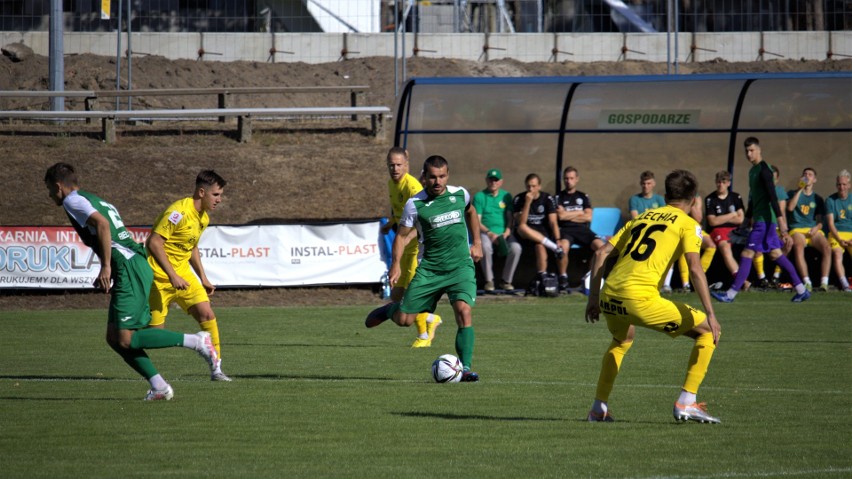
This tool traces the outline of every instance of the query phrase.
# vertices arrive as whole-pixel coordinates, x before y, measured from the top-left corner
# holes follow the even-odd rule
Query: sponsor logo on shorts
[[[669,322],[664,326],[663,330],[666,332],[673,332],[678,330],[680,326],[678,323],[674,322]]]
[[[120,318],[121,323],[122,322],[126,322],[131,319],[132,319],[132,316],[125,316],[127,317]]]
[[[628,310],[623,305],[623,301],[612,299],[607,302],[601,300],[600,303],[601,310],[606,313],[612,314],[625,315],[629,314]]]

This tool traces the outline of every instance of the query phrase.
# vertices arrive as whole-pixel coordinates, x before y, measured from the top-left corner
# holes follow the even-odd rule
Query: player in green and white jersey
[[[482,257],[478,215],[471,202],[471,196],[465,188],[447,185],[449,176],[447,160],[440,156],[431,156],[425,161],[423,171],[425,189],[408,200],[404,208],[396,238],[393,245],[393,259],[389,274],[390,283],[394,284],[401,274],[400,264],[409,234],[416,227],[420,230],[425,253],[400,303],[393,302],[376,309],[369,314],[365,322],[366,327],[375,327],[389,318],[398,323],[412,320],[417,314],[425,311],[434,312],[439,299],[446,293],[452,305],[458,327],[455,343],[456,351],[464,367],[462,381],[472,382],[478,380],[478,374],[471,370],[474,342],[471,308],[475,304],[476,290],[474,263]],[[469,246],[468,237],[472,238],[473,244]]]
[[[197,351],[210,365],[216,362],[217,354],[209,334],[205,332],[188,335],[161,329],[147,328],[151,318],[148,299],[153,280],[153,273],[147,261],[144,245],[135,242],[125,227],[117,209],[111,204],[93,194],[79,189],[76,172],[70,164],[60,162],[50,167],[45,174],[44,181],[51,199],[59,206],[63,207],[73,227],[85,245],[93,249],[100,262],[100,271],[93,285],[111,294],[106,335],[107,343],[133,369],[149,381],[151,387],[144,400],[170,400],[174,394],[173,389],[157,371],[144,349],[150,349],[182,346]]]

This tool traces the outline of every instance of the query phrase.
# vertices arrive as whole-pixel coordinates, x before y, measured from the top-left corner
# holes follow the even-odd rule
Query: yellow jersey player
[[[696,403],[697,391],[706,373],[720,335],[720,326],[715,316],[707,283],[699,257],[702,240],[701,226],[688,215],[696,198],[697,182],[693,174],[684,170],[675,170],[665,178],[666,206],[646,211],[624,226],[593,258],[590,292],[586,312],[586,322],[597,322],[602,311],[613,338],[603,358],[595,399],[587,419],[591,422],[614,422],[608,407],[608,399],[624,357],[632,345],[637,325],[677,337],[683,334],[695,341],[689,361],[685,381],[673,410],[675,420],[720,423],[719,419],[708,414],[703,403]],[[660,297],[659,286],[674,260],[683,254],[686,258],[693,286],[698,294],[706,314],[688,305]],[[601,291],[601,281],[607,269],[610,273]]]
[[[211,307],[208,295],[213,294],[215,287],[208,279],[204,270],[197,245],[203,232],[209,223],[208,212],[214,210],[221,202],[226,181],[212,170],[205,170],[198,174],[193,195],[177,201],[168,207],[154,222],[151,233],[146,244],[149,254],[148,261],[154,273],[154,281],[149,298],[152,319],[149,326],[163,328],[170,304],[176,303],[196,320],[204,331],[210,334],[216,352],[220,354],[220,338],[216,317]],[[215,381],[232,381],[221,369],[221,355],[211,366],[211,379]]]
[[[382,233],[386,234],[392,229],[396,232],[405,205],[408,200],[424,189],[420,181],[409,173],[409,155],[405,149],[398,147],[392,147],[387,154],[387,167],[390,178],[388,182],[389,198],[391,206],[391,216],[388,222],[382,229]],[[405,291],[414,276],[418,263],[419,245],[415,231],[407,241],[400,265],[401,269],[400,277],[393,286],[390,299],[393,303],[401,301]],[[414,321],[419,334],[412,345],[413,348],[430,347],[435,331],[442,321],[439,315],[428,313],[420,313]],[[412,323],[398,322],[399,326],[408,327]]]

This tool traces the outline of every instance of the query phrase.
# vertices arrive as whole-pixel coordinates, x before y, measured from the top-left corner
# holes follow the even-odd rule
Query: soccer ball
[[[436,359],[432,365],[432,376],[437,383],[454,383],[460,381],[463,373],[463,366],[460,360],[456,356],[449,354],[445,354]]]

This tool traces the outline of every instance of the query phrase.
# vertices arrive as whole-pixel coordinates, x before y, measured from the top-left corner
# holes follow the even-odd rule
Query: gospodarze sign
[[[697,128],[701,110],[602,110],[599,117],[598,127],[602,129],[678,129]]]
[[[207,228],[198,246],[208,278],[217,286],[278,286],[324,284],[377,283],[386,271],[379,246],[379,222],[325,225],[216,226]],[[99,260],[90,248],[86,247],[71,227],[0,227],[0,288],[91,288],[100,268]],[[144,242],[151,230],[147,228],[128,228],[137,242]]]

